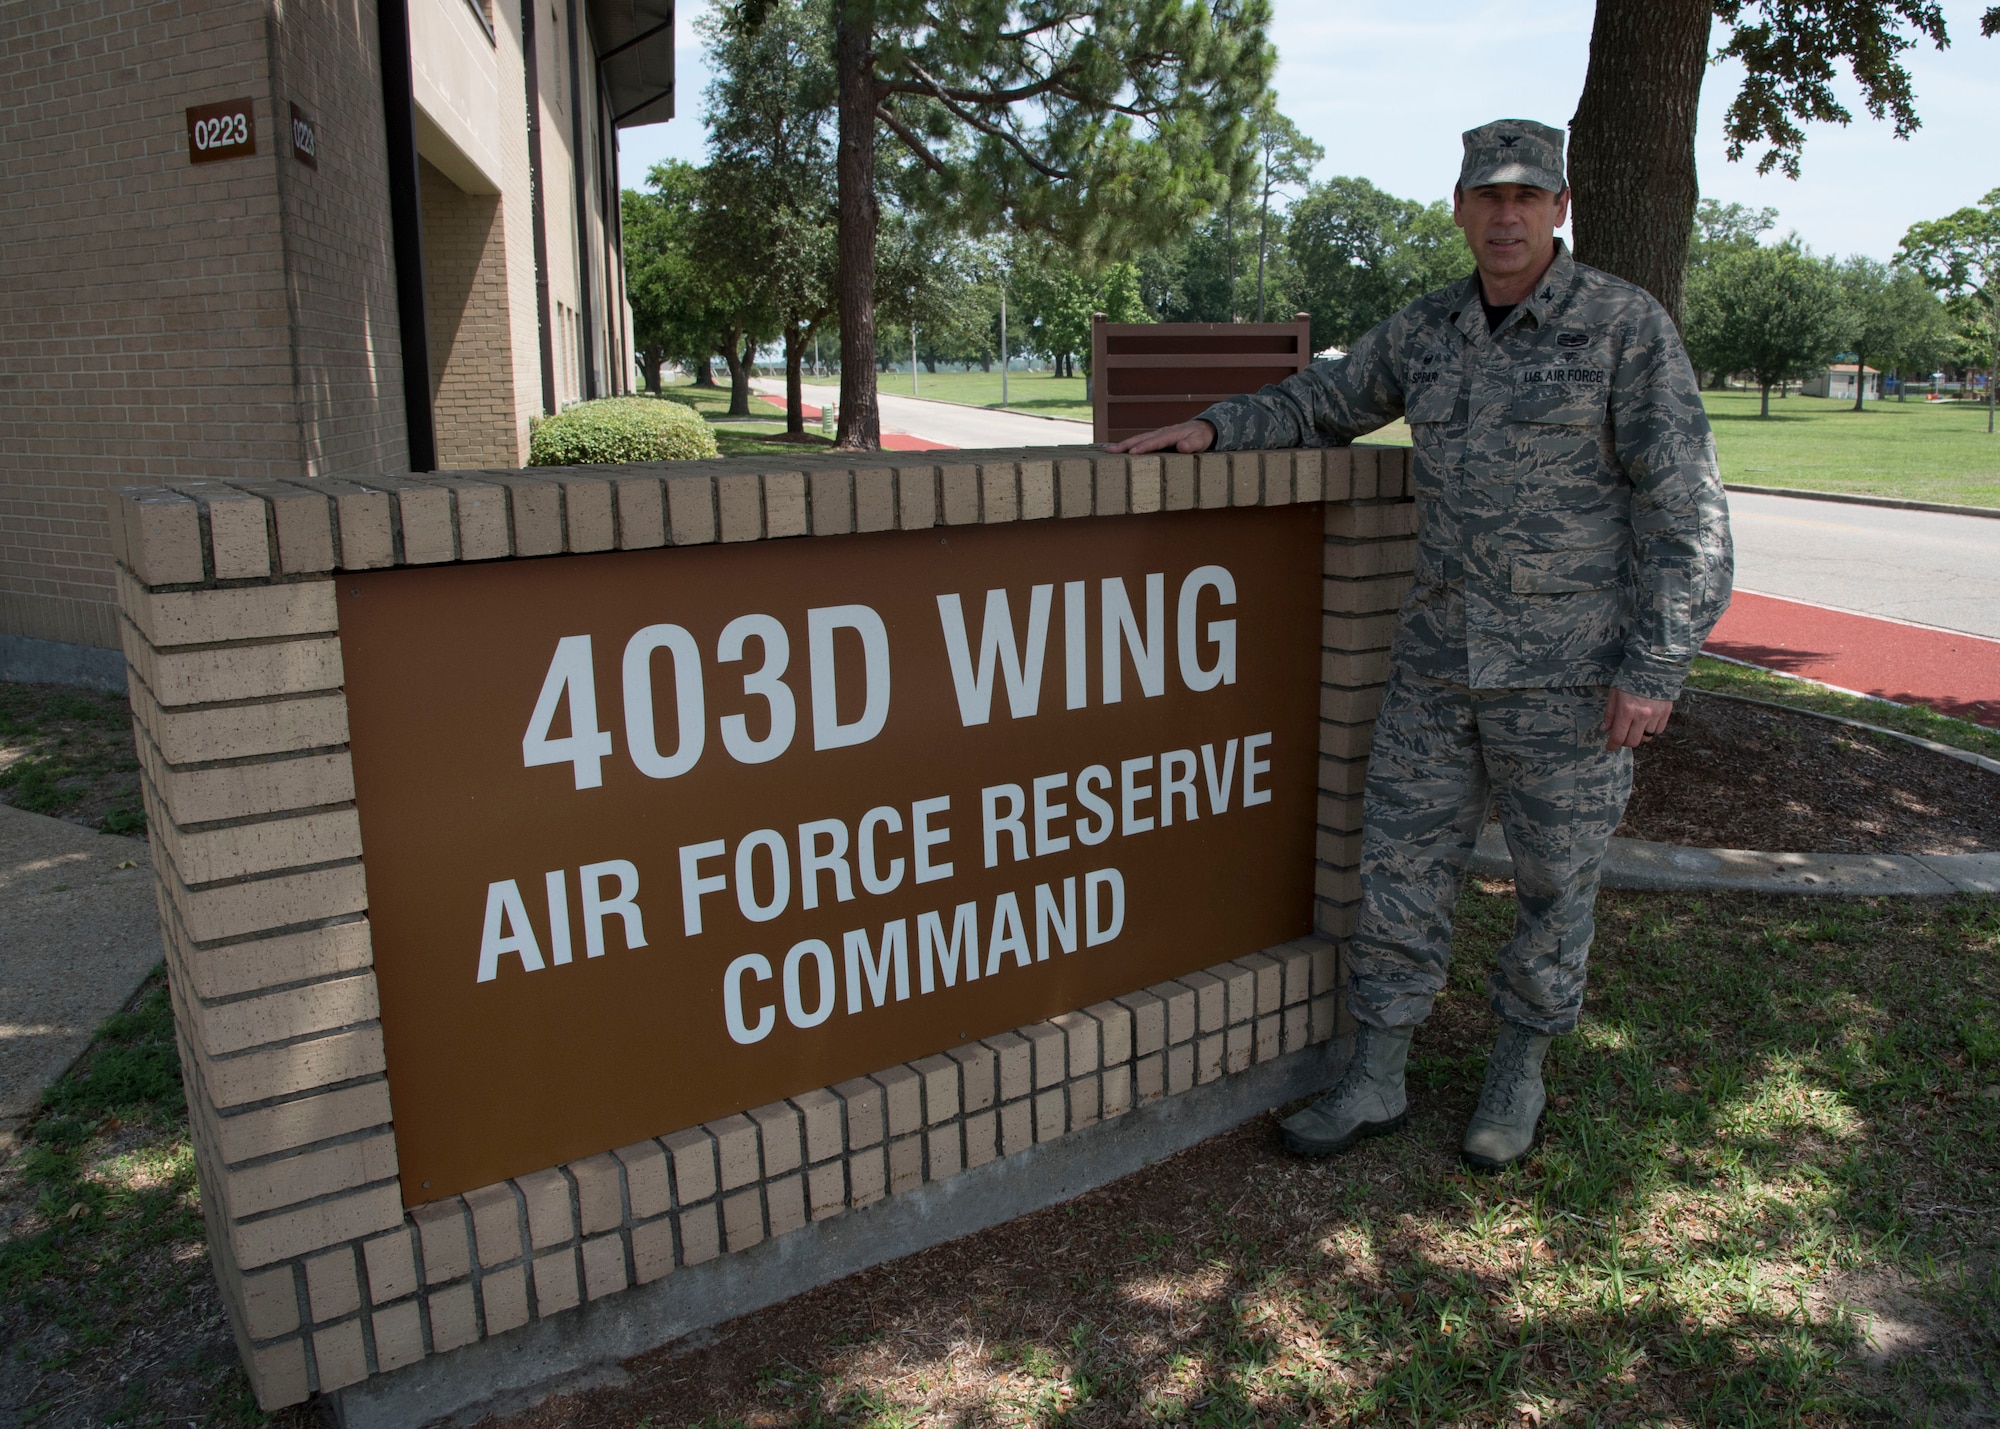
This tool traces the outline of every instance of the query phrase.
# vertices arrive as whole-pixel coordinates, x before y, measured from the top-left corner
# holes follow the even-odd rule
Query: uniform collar
[[[1523,322],[1531,320],[1537,328],[1545,326],[1550,316],[1564,301],[1575,280],[1576,262],[1563,240],[1556,238],[1554,259],[1535,289],[1517,306],[1525,311]],[[1484,318],[1481,304],[1483,296],[1477,269],[1462,281],[1451,320],[1467,338],[1476,341],[1484,331]]]
[[[1555,256],[1549,268],[1536,288],[1521,305],[1534,319],[1537,327],[1545,326],[1550,316],[1566,297],[1575,280],[1576,262],[1561,238],[1555,239]]]

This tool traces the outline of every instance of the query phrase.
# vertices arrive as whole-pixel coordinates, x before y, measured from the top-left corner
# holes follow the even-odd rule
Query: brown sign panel
[[[186,115],[190,163],[199,164],[256,154],[256,138],[253,99],[246,97],[187,108]]]
[[[918,1058],[1308,933],[1316,805],[1320,510],[1297,506],[689,548],[342,576],[338,589],[357,796],[405,1201],[413,1205]]]
[[[291,143],[293,157],[299,162],[314,170],[318,169],[316,122],[293,102],[290,106]]]

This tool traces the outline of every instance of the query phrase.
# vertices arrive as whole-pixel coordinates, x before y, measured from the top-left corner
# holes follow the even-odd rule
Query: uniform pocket
[[[1409,393],[1405,402],[1405,421],[1413,426],[1426,423],[1440,423],[1450,420],[1455,412],[1458,396],[1458,383],[1439,380],[1424,385]]]
[[[1414,586],[1435,590],[1444,590],[1447,585],[1445,570],[1445,553],[1437,548],[1420,542],[1416,551],[1413,574]]]
[[[1518,594],[1557,594],[1609,589],[1623,585],[1627,578],[1628,548],[1621,545],[1586,550],[1530,553],[1514,556],[1511,566],[1511,590]]]

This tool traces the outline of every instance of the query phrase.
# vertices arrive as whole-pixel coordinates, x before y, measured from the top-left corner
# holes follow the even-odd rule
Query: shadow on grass
[[[1551,1106],[1540,1151],[1526,1166],[1496,1178],[1467,1176],[1454,1157],[1494,1029],[1483,989],[1493,950],[1513,930],[1512,898],[1473,888],[1460,905],[1457,967],[1413,1058],[1411,1129],[1327,1163],[1285,1158],[1266,1118],[1074,1202],[873,1271],[732,1324],[712,1349],[634,1360],[630,1388],[559,1401],[513,1423],[590,1426],[630,1423],[923,1424],[1670,1423],[1733,1424],[1987,1423],[2000,1407],[1999,1101],[1981,1095],[2000,1075],[2000,904],[1993,900],[1797,900],[1606,893],[1585,1023],[1550,1059]],[[1909,1323],[1885,1351],[1879,1327],[1891,1312]]]
[[[79,1065],[46,1093],[19,1150],[0,1172],[0,1345],[0,1422],[61,1428],[107,1424],[261,1424],[209,1269],[168,994],[163,973],[155,972],[128,1009],[107,1020]]]
[[[672,1347],[628,1363],[626,1384],[557,1399],[504,1422],[571,1429],[737,1423],[858,1426],[1395,1423],[1983,1424],[2000,1405],[2000,900],[1800,900],[1605,893],[1585,1020],[1549,1059],[1550,1110],[1536,1157],[1501,1177],[1467,1176],[1454,1157],[1494,1029],[1483,991],[1495,949],[1513,930],[1512,900],[1497,886],[1470,888],[1458,909],[1457,966],[1411,1061],[1411,1129],[1327,1163],[1283,1155],[1269,1116],[1069,1203],[847,1279],[723,1327],[700,1348]],[[255,1422],[207,1271],[164,987],[156,980],[50,1097],[6,1186],[10,1230],[0,1257],[0,1404],[40,1424]]]
[[[1090,421],[1090,407],[1086,404],[1081,404],[1073,398],[1046,398],[1048,399],[1011,400],[1003,405],[997,401],[985,405],[990,409],[1034,413],[1041,413],[1084,421]]]
[[[1825,413],[1790,413],[1779,409],[1779,399],[1773,398],[1774,407],[1769,415],[1765,416],[1756,411],[1741,412],[1712,410],[1707,413],[1710,424],[1746,422],[1771,424],[1781,422],[1810,423],[1824,418]]]

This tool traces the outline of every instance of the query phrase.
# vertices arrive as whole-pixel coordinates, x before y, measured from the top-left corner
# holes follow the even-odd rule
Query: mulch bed
[[[1789,852],[1952,854],[2000,850],[2000,775],[1890,738],[1813,717],[1687,692],[1666,731],[1636,754],[1635,789],[1619,835],[1693,846]]]

